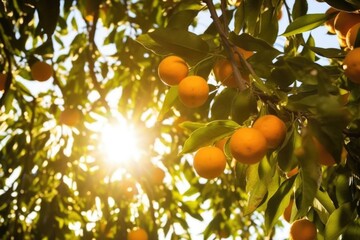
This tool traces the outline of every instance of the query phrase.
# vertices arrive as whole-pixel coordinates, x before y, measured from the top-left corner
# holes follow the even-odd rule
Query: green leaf
[[[247,204],[244,210],[244,215],[247,215],[253,213],[261,204],[266,198],[267,192],[267,185],[262,181],[258,181],[250,192],[248,199]]]
[[[303,137],[302,146],[304,153],[299,156],[300,172],[302,181],[300,189],[301,189],[301,194],[300,198],[301,198],[299,209],[297,214],[295,218],[297,219],[306,215],[308,210],[309,206],[311,206],[318,190],[321,182],[321,167],[317,160],[318,155],[317,155],[315,147],[312,140],[311,136],[307,135]]]
[[[293,127],[289,128],[288,132],[286,135],[286,139],[284,140],[285,144],[279,151],[277,155],[277,158],[278,164],[281,170],[287,172],[291,170],[295,167],[297,163],[296,158],[294,155],[294,151],[296,146],[296,142],[299,137],[299,133],[295,130],[297,128]]]
[[[161,46],[165,49],[177,55],[182,57],[190,63],[191,65],[198,62],[206,56],[209,50],[209,47],[206,41],[199,36],[186,30],[182,29],[160,28],[148,33],[151,38]]]
[[[138,36],[136,40],[146,48],[152,51],[157,54],[163,55],[167,55],[171,53],[169,50],[165,49],[164,48],[161,44],[157,43],[155,40],[151,38],[149,34],[143,34],[139,36]]]
[[[288,37],[289,36],[299,34],[304,32],[309,31],[317,27],[322,25],[328,18],[328,16],[324,14],[307,14],[307,15],[299,17],[292,22],[286,29],[282,36]]]
[[[356,212],[354,210],[353,204],[351,203],[346,203],[342,205],[331,214],[326,224],[325,229],[325,236],[324,236],[326,240],[334,240],[338,239],[338,238],[354,220],[356,216]]]
[[[226,88],[217,95],[215,96],[214,101],[211,108],[211,118],[215,120],[216,119],[227,119],[230,115],[231,109],[230,105],[233,101],[235,95],[237,91],[233,88]]]
[[[197,10],[182,10],[184,11],[180,11],[171,16],[168,23],[167,28],[170,28],[187,29],[192,22],[193,22],[199,11]]]
[[[193,152],[199,148],[205,146],[213,144],[217,140],[221,139],[228,136],[236,130],[240,126],[236,122],[229,120],[217,120],[208,123],[203,127],[201,127],[195,130],[185,142],[182,150],[180,154],[183,154]]]
[[[283,182],[273,196],[269,199],[265,213],[265,228],[267,233],[266,234],[272,229],[278,220],[279,218],[283,213],[285,208],[288,206],[292,191],[291,190],[294,184],[296,177],[291,177]]]
[[[294,7],[293,5],[292,15],[293,19],[295,19],[302,16],[306,14],[308,10],[308,5],[307,0],[295,0]]]
[[[231,106],[231,116],[233,120],[240,124],[241,124],[246,120],[253,114],[257,113],[257,101],[250,88],[248,88],[236,94],[234,98],[233,99]],[[223,107],[225,106],[227,105],[223,105]]]
[[[165,97],[164,102],[158,116],[157,121],[161,121],[166,113],[169,111],[174,104],[178,98],[178,87],[176,86],[172,86],[168,91]]]
[[[331,6],[337,9],[344,11],[350,11],[350,12],[358,10],[360,8],[359,5],[352,4],[348,1],[330,0],[323,0]]]

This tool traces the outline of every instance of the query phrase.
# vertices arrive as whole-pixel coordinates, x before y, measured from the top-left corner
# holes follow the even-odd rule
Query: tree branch
[[[212,0],[204,0],[209,10],[212,19],[213,19],[216,29],[217,29],[220,36],[221,40],[224,45],[226,50],[227,50],[233,70],[234,76],[241,91],[245,89],[246,87],[246,82],[241,75],[241,74],[237,66],[236,62],[234,58],[233,49],[237,48],[234,44],[229,41],[226,33],[224,29],[216,12],[216,10]],[[241,60],[246,62],[247,61],[243,58],[242,54],[240,54],[240,58]]]
[[[95,39],[96,27],[99,16],[99,7],[96,7],[98,8],[94,11],[94,15],[92,24],[86,23],[88,24],[89,32],[89,48],[87,60],[88,60],[89,68],[89,73],[95,88],[98,92],[100,96],[100,100],[107,111],[110,111],[110,107],[107,102],[105,98],[103,89],[102,89],[100,84],[97,79],[95,71],[94,72],[95,67],[95,63],[93,59],[93,57],[97,48],[95,41]]]

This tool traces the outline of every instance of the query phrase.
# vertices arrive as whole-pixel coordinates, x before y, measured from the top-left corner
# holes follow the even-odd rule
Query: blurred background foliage
[[[316,223],[320,237],[332,234],[333,240],[342,234],[355,240],[359,235],[360,196],[360,139],[360,87],[344,78],[341,62],[346,52],[341,48],[321,48],[316,42],[321,41],[303,33],[321,25],[329,18],[324,13],[308,14],[308,0],[296,0],[290,4],[282,0],[209,1],[171,0],[51,0],[10,0],[0,2],[0,72],[6,74],[6,85],[0,101],[0,235],[4,239],[126,239],[127,232],[135,226],[145,229],[151,239],[195,239],[190,227],[202,226],[204,239],[228,238],[259,239],[277,234],[283,223],[280,217],[292,197],[296,199],[296,218],[306,216]],[[220,178],[207,181],[198,177],[192,167],[192,153],[205,143],[211,144],[231,134],[235,129],[222,125],[231,120],[240,126],[249,126],[256,117],[266,113],[278,115],[287,125],[287,138],[280,148],[272,152],[258,165],[230,164]],[[190,73],[202,76],[209,81],[211,92],[207,103],[196,109],[187,108],[178,100],[175,88],[164,85],[158,78],[157,67],[161,59],[167,54],[175,54],[184,58],[190,66]],[[234,88],[224,88],[214,80],[212,69],[218,57],[230,56],[227,42],[255,53],[249,60],[252,86],[244,91]],[[105,126],[121,122],[126,121],[126,128],[134,128],[136,132],[138,156],[126,162],[121,151],[116,154],[116,161],[106,161],[105,146],[101,143]],[[315,135],[330,152],[338,164],[331,167],[323,167],[315,163],[312,147],[307,139]],[[51,65],[54,71],[51,80],[42,83],[32,79],[30,68],[35,61],[44,61]],[[66,126],[60,116],[67,109],[78,109],[80,120],[73,126]],[[120,139],[123,132],[114,131],[110,140],[118,143],[120,149],[126,149],[128,142]],[[218,17],[208,18],[205,28],[199,17],[213,7],[217,10]],[[284,33],[279,32],[279,12],[290,21]],[[342,10],[358,9],[358,1],[342,1]],[[302,171],[289,179],[285,174],[297,165]],[[280,47],[274,47],[281,34],[287,42]],[[307,154],[299,156],[293,153],[301,145]],[[165,175],[164,179],[155,171],[159,167]],[[336,6],[340,1],[325,1]],[[184,143],[190,140],[187,150],[183,148]],[[341,155],[344,147],[348,156]],[[200,221],[208,223],[205,228]]]

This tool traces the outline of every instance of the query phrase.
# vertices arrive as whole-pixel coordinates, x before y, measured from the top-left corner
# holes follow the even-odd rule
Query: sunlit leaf
[[[237,123],[230,120],[217,120],[208,123],[203,127],[196,129],[189,137],[185,142],[182,150],[181,154],[189,153],[194,151],[201,147],[213,144],[217,140],[229,135],[235,131],[239,126]]]
[[[286,37],[293,35],[294,35],[309,31],[317,27],[322,25],[328,18],[329,17],[324,14],[307,14],[307,15],[299,17],[292,22],[286,29],[284,33],[282,35]]]
[[[331,240],[335,240],[345,231],[347,226],[353,222],[355,218],[355,214],[354,210],[353,203],[346,203],[342,205],[331,214],[325,227],[325,239]]]

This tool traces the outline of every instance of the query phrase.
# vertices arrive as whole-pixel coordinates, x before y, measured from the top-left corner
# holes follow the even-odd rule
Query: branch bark
[[[241,91],[245,89],[246,89],[246,82],[241,75],[241,74],[237,66],[237,64],[234,58],[233,50],[235,50],[236,46],[232,43],[229,40],[224,27],[223,27],[218,15],[217,14],[215,7],[212,1],[213,0],[204,0],[209,10],[212,19],[213,19],[216,29],[217,29],[220,36],[221,40],[225,47],[228,53],[233,70],[233,73],[236,80],[239,88]],[[241,53],[238,53],[242,62],[247,62],[244,58]],[[222,9],[224,8],[223,6]]]

